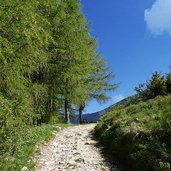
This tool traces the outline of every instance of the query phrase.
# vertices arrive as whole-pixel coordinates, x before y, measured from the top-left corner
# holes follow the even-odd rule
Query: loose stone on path
[[[106,161],[106,159],[101,153],[101,148],[96,146],[97,142],[92,137],[92,132],[95,126],[95,124],[89,124],[85,125],[82,125],[70,127],[59,132],[54,139],[44,146],[40,147],[41,155],[36,157],[36,171],[118,171],[117,167],[110,164],[110,162]]]

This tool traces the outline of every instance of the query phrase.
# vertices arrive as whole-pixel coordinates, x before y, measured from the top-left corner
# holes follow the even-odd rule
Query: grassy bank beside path
[[[64,128],[71,126],[71,125],[60,124],[52,125],[48,124],[44,124],[40,126],[27,127],[29,128],[23,130],[22,135],[19,140],[17,146],[17,151],[13,156],[6,154],[5,156],[1,156],[0,159],[0,170],[3,171],[20,171],[23,167],[28,169],[29,171],[34,170],[33,155],[36,153],[40,153],[38,147],[39,145],[49,141],[50,139],[54,137],[57,132]]]
[[[166,96],[159,96],[154,99],[150,100],[146,102],[141,102],[137,104],[125,106],[115,106],[110,112],[105,115],[97,125],[95,129],[96,134],[99,139],[110,151],[113,155],[120,160],[123,164],[127,166],[127,170],[134,171],[167,171],[171,170],[171,94]]]

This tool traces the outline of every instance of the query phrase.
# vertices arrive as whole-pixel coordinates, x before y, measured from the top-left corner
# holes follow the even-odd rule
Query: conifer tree
[[[37,13],[37,1],[5,0],[0,3],[0,13],[1,17],[0,24],[0,42],[1,46],[0,53],[0,97],[4,103],[2,103],[0,108],[3,109],[7,108],[6,113],[4,109],[0,111],[0,115],[1,125],[2,131],[0,131],[0,137],[3,139],[4,149],[3,151],[8,150],[14,154],[16,150],[16,145],[18,140],[21,133],[20,131],[27,125],[32,125],[32,120],[36,106],[34,106],[34,100],[32,94],[32,90],[33,84],[31,78],[32,73],[38,70],[47,60],[47,56],[46,51],[50,36],[47,28],[49,24],[47,20]],[[37,88],[34,88],[35,93],[38,92]],[[14,144],[10,144],[10,142],[15,142]],[[7,145],[9,142],[9,146]]]
[[[167,93],[171,93],[171,72],[170,72],[167,74],[166,81]]]
[[[7,1],[6,0],[1,3],[1,42],[2,46],[1,57],[1,64],[3,69],[2,77],[6,77],[1,85],[1,89],[5,88],[6,93],[10,93],[18,91],[18,89],[23,89],[22,86],[28,84],[29,80],[29,75],[36,69],[39,64],[46,60],[46,55],[44,51],[44,47],[46,47],[46,43],[48,38],[47,33],[42,27],[48,25],[41,17],[34,12],[36,4],[34,1],[27,1],[21,2],[20,0],[12,1],[11,0]]]
[[[53,31],[54,43],[50,47],[52,55],[48,63],[48,71],[49,83],[55,85],[58,85],[58,88],[53,88],[54,86],[50,88],[51,92],[53,90],[53,100],[57,97],[65,103],[63,107],[65,112],[65,116],[66,122],[69,122],[69,107],[72,106],[72,103],[76,87],[79,84],[81,84],[81,80],[88,75],[89,70],[87,69],[90,65],[90,63],[92,56],[92,50],[94,56],[94,51],[95,49],[93,43],[91,46],[91,38],[88,33],[87,23],[83,15],[80,10],[80,3],[76,0],[71,1],[61,1],[57,9],[56,14],[53,20]]]
[[[165,77],[160,74],[161,73],[156,72],[152,74],[152,76],[151,80],[147,81],[143,84],[139,84],[139,86],[135,88],[136,92],[138,93],[139,97],[146,101],[147,100],[152,99],[159,95],[165,95],[167,90],[166,87],[166,81]]]
[[[99,102],[104,102],[110,98],[106,95],[107,90],[108,91],[111,91],[115,89],[117,86],[117,84],[111,83],[111,79],[113,78],[113,74],[111,73],[109,73],[109,69],[110,68],[106,67],[106,62],[102,59],[100,55],[98,55],[93,59],[92,57],[92,63],[90,68],[87,79],[82,80],[82,87],[78,87],[78,88],[75,99],[77,100],[76,104],[77,104],[79,112],[79,120],[80,124],[81,124],[83,120],[82,113],[88,101],[92,99],[96,99]]]
[[[110,76],[111,76],[106,69],[105,63],[102,59],[98,57],[96,50],[97,48],[95,39],[89,35],[89,30],[88,23],[81,11],[81,3],[77,0],[51,0],[47,1],[43,0],[38,0],[24,1],[18,0],[14,1],[10,0],[4,0],[1,4],[0,14],[1,13],[0,43],[1,41],[0,62],[1,73],[0,76],[0,91],[3,96],[11,100],[16,100],[18,97],[18,102],[27,98],[29,101],[28,105],[25,110],[29,108],[36,117],[40,117],[47,123],[52,115],[64,110],[66,123],[69,123],[69,112],[74,104],[78,105],[80,113],[81,113],[89,99],[93,98],[100,99],[105,99],[105,90],[112,89],[107,82]]]

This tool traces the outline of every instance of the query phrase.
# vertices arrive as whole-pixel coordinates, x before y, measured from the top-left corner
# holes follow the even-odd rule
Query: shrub
[[[127,165],[127,170],[152,171],[165,171],[170,170],[171,156],[171,109],[171,94],[166,96],[159,96],[154,99],[150,100],[146,102],[141,102],[137,104],[127,106],[117,107],[113,107],[112,111],[103,116],[100,121],[95,128],[95,132],[100,141],[109,148],[112,153],[122,162]]]

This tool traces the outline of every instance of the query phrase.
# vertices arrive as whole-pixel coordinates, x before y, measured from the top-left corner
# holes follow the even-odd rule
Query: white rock
[[[64,129],[56,134],[55,138],[48,143],[47,146],[42,146],[41,151],[41,157],[36,160],[37,162],[36,166],[37,166],[35,170],[38,171],[71,171],[71,170],[76,171],[108,171],[112,169],[112,167],[109,162],[104,162],[106,161],[102,155],[101,154],[101,148],[95,147],[96,141],[92,139],[92,137],[91,133],[94,128],[95,125],[91,124],[87,124],[89,125],[84,125],[71,127]],[[62,129],[58,126],[57,127],[58,129]],[[29,171],[27,170],[21,170],[24,171]],[[117,171],[118,169],[114,167]]]
[[[61,130],[61,127],[60,126],[56,126],[57,129],[60,130]]]
[[[22,171],[28,171],[28,169],[25,165],[21,170]]]

